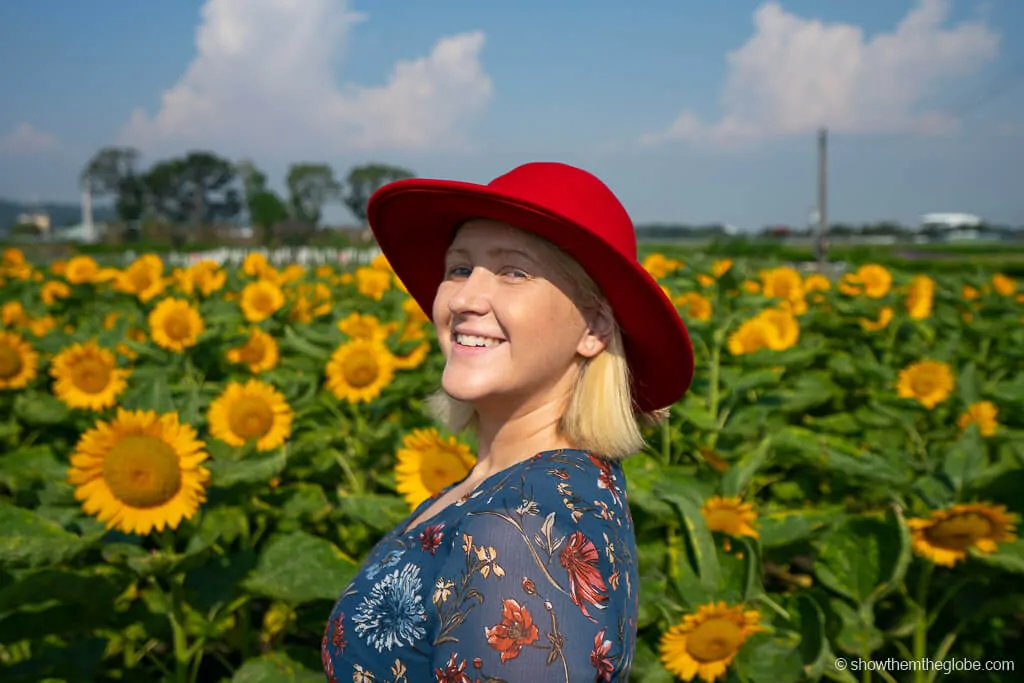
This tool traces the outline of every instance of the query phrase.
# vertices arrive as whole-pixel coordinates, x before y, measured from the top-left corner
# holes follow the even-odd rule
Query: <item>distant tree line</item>
[[[286,194],[282,196],[269,187],[266,174],[249,159],[235,162],[206,150],[193,150],[180,157],[158,160],[146,169],[140,167],[140,153],[132,147],[106,147],[96,153],[81,172],[80,181],[96,199],[113,199],[116,216],[125,224],[127,239],[137,238],[141,219],[157,219],[173,226],[172,241],[183,244],[189,233],[211,223],[238,222],[246,216],[253,228],[261,232],[264,243],[274,243],[287,235],[302,241],[320,226],[324,207],[333,202],[341,202],[361,224],[365,224],[367,202],[375,190],[393,180],[413,177],[413,172],[400,167],[372,162],[352,167],[343,179],[337,178],[330,164],[319,162],[291,163],[286,176]]]

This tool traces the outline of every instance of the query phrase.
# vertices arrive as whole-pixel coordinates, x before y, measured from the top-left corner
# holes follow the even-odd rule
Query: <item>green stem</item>
[[[920,577],[916,598],[916,602],[919,609],[914,635],[913,644],[914,656],[917,661],[922,661],[927,653],[927,636],[929,624],[927,605],[927,598],[930,581],[935,565],[929,562],[925,566]],[[914,673],[914,683],[924,683],[926,679],[925,670],[917,669]]]
[[[708,409],[711,416],[718,423],[719,416],[720,392],[720,372],[721,352],[722,340],[716,339],[712,353],[709,374],[709,386]],[[710,448],[714,448],[720,432],[716,431],[710,435],[708,444]]]
[[[668,569],[670,578],[674,581],[678,578],[678,552],[679,554],[677,529],[674,522],[670,522],[667,528],[667,545],[668,549],[669,565]]]
[[[189,657],[187,636],[181,616],[177,595],[177,591],[171,591],[174,596],[174,603],[169,615],[172,632],[172,640],[175,663],[175,683],[190,683]]]
[[[666,466],[671,465],[671,417],[668,413],[662,422],[661,447],[662,445],[662,461]]]

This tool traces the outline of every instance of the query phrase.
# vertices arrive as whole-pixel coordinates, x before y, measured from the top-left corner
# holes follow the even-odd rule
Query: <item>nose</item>
[[[466,279],[461,282],[449,301],[449,310],[454,314],[484,314],[489,310],[490,304],[489,298],[491,274],[485,269],[477,266]]]

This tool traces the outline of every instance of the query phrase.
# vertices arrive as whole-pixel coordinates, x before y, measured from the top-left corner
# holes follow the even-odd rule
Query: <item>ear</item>
[[[606,348],[611,337],[613,326],[613,315],[607,304],[602,304],[598,309],[586,315],[588,326],[577,347],[577,353],[586,358],[594,358]]]

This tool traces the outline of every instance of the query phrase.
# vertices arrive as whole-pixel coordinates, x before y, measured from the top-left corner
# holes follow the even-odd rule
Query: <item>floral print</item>
[[[628,680],[635,644],[638,603],[635,538],[621,465],[581,450],[563,449],[543,452],[489,477],[469,496],[409,529],[408,525],[445,492],[425,501],[377,544],[338,601],[328,621],[322,641],[323,668],[329,683],[352,680],[358,683],[407,683],[413,681],[456,683],[506,683],[548,681],[609,683]]]

